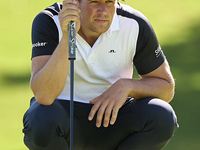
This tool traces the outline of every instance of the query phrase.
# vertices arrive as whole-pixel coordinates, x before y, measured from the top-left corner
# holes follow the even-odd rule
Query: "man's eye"
[[[90,3],[98,3],[98,1],[90,1]]]
[[[106,3],[114,3],[116,1],[111,0],[107,0]]]

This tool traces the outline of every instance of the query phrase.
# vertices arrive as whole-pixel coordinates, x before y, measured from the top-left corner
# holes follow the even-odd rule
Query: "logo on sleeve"
[[[159,57],[160,56],[162,51],[160,45],[155,51],[156,57]]]
[[[42,43],[38,42],[34,44],[32,44],[32,48],[39,47],[43,47],[47,45],[49,43],[45,42],[40,42]]]

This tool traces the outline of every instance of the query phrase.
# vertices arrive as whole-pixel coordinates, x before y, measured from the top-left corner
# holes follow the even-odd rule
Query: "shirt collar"
[[[117,16],[116,11],[113,18],[113,20],[110,27],[107,32],[110,34],[114,31],[116,31],[120,29],[119,21],[118,14]]]

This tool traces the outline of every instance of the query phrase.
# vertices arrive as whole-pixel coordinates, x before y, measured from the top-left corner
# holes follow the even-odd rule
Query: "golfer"
[[[126,5],[122,4],[117,0],[81,0],[77,1],[69,0],[65,0],[61,3],[56,3],[38,14],[33,22],[32,29],[32,69],[31,86],[34,96],[31,100],[30,107],[25,114],[23,119],[24,127],[24,142],[30,150],[69,150],[70,128],[69,129],[70,96],[70,73],[68,55],[68,25],[70,21],[76,21],[76,58],[74,68],[74,150],[161,150],[169,141],[177,127],[177,121],[175,113],[169,103],[173,99],[175,83],[166,58],[159,44],[153,28],[145,16],[138,11]],[[134,65],[140,77],[140,79],[132,79]]]

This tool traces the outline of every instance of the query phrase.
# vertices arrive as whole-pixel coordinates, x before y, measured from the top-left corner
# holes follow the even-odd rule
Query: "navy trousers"
[[[73,143],[74,150],[161,150],[167,143],[173,135],[178,125],[177,122],[176,116],[171,106],[167,103],[159,99],[153,98],[148,98],[137,100],[129,98],[119,111],[117,119],[114,125],[110,125],[106,128],[102,126],[98,129],[95,125],[96,117],[91,121],[88,121],[88,115],[93,105],[76,102],[74,102],[74,145]],[[45,106],[40,104],[32,97],[30,107],[25,114],[23,119],[24,127],[23,131],[24,133],[24,144],[31,150],[69,150],[69,135],[70,131],[69,126],[69,119],[70,102],[63,100],[56,100],[51,106]]]

